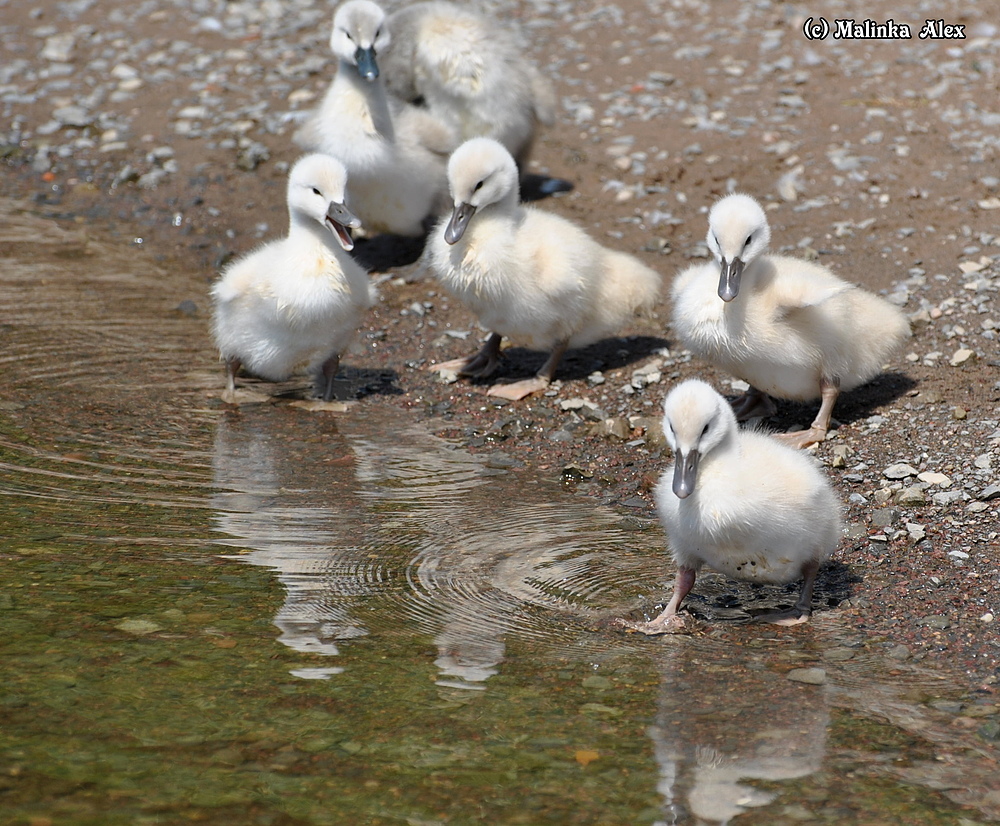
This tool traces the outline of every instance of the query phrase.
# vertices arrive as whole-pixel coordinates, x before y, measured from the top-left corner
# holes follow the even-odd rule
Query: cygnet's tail
[[[614,313],[621,320],[636,314],[645,314],[651,311],[659,299],[662,287],[662,276],[656,271],[648,267],[632,255],[612,250],[605,250],[605,277],[602,283],[601,303],[607,313]]]

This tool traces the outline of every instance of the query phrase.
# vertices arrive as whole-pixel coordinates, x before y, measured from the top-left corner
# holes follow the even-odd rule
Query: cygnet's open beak
[[[471,219],[475,213],[476,207],[471,204],[464,202],[455,206],[452,216],[444,232],[444,240],[450,245],[457,243],[463,236]]]
[[[358,72],[361,77],[368,81],[372,81],[379,77],[379,71],[376,59],[376,54],[373,47],[365,48],[359,47],[355,53],[355,60]]]
[[[361,226],[360,220],[346,208],[344,204],[332,200],[328,207],[325,219],[327,224],[337,237],[343,249],[349,251],[353,249],[354,243],[348,231],[349,227],[357,228]]]
[[[721,262],[721,271],[718,292],[720,298],[726,302],[732,301],[739,293],[741,276],[745,266],[743,261],[739,257],[735,257],[731,262],[727,262],[724,257]]]
[[[686,453],[677,452],[675,458],[675,468],[672,483],[672,490],[678,498],[685,499],[694,491],[700,455],[698,449],[692,449]]]

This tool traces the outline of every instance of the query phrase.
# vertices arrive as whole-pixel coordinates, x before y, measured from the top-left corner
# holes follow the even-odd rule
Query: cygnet
[[[803,623],[810,617],[812,594],[818,569],[837,546],[841,532],[840,504],[830,484],[811,457],[761,432],[739,430],[732,407],[711,386],[699,380],[688,380],[675,387],[664,400],[663,432],[674,453],[674,463],[655,488],[655,501],[678,571],[672,598],[663,612],[649,623],[620,623],[627,628],[649,634],[669,633],[684,627],[677,610],[694,585],[697,572],[703,564],[730,577],[756,582],[783,583],[804,579],[797,603],[789,610],[761,616],[759,620],[785,625]]]
[[[503,144],[523,167],[539,124],[552,125],[556,101],[554,88],[526,55],[527,47],[521,35],[509,24],[490,17],[464,4],[436,0],[409,4],[388,17],[395,43],[385,58],[385,74],[389,91],[408,101],[420,101],[430,112],[450,126],[463,141],[475,137],[491,137]]]
[[[492,332],[478,355],[434,367],[439,370],[456,369],[462,375],[484,378],[496,372],[502,337],[506,335],[533,348],[550,350],[549,357],[534,379],[492,386],[488,394],[515,400],[548,387],[567,348],[586,345],[614,332],[638,311],[648,310],[655,303],[661,287],[661,276],[632,256],[601,247],[580,228],[564,218],[518,203],[518,173],[513,157],[499,142],[488,138],[474,138],[457,149],[448,163],[448,179],[455,210],[449,219],[443,219],[428,241],[428,256],[441,284],[476,314],[481,325]]]
[[[210,291],[214,306],[214,337],[227,371],[227,390],[230,397],[234,396],[236,375],[242,364],[250,373],[272,381],[285,380],[298,365],[308,361],[316,376],[319,393],[325,401],[331,400],[340,358],[375,297],[368,275],[346,252],[354,246],[347,228],[359,226],[358,219],[343,206],[347,172],[337,159],[321,154],[310,154],[297,161],[289,173],[287,195],[290,223],[287,237],[266,244],[228,266]]]
[[[392,42],[384,11],[371,0],[350,0],[339,7],[334,15],[330,46],[338,60],[338,71],[320,105],[292,138],[305,149],[339,157],[348,171],[347,205],[359,216],[366,233],[389,233],[418,238],[446,204],[446,157],[460,142],[455,133],[427,112],[388,97],[377,61]]]
[[[763,208],[747,194],[733,194],[720,199],[710,210],[707,243],[717,263],[693,265],[680,274],[673,285],[673,329],[685,346],[700,357],[750,383],[750,390],[734,404],[738,419],[772,415],[775,407],[768,396],[804,401],[821,398],[819,413],[808,430],[781,435],[791,444],[801,448],[825,439],[838,393],[856,388],[874,378],[911,333],[904,313],[888,302],[838,277],[825,267],[796,258],[766,254],[771,232]]]

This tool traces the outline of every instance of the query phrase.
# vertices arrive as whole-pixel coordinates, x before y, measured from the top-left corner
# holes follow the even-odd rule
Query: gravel
[[[620,2],[593,6],[556,0],[495,0],[487,5],[523,23],[540,67],[558,80],[559,121],[538,140],[533,169],[575,181],[575,191],[542,204],[583,224],[602,243],[638,254],[669,279],[690,261],[705,258],[706,207],[727,190],[744,189],[766,201],[777,251],[813,259],[887,297],[909,314],[915,335],[878,380],[840,398],[829,439],[812,450],[845,501],[846,535],[836,557],[859,575],[852,598],[838,607],[860,628],[916,661],[927,658],[980,692],[994,692],[1000,675],[1000,647],[994,618],[1000,601],[1000,355],[998,351],[1000,264],[997,89],[1000,33],[989,3],[920,2],[906,12],[915,31],[926,16],[964,23],[969,37],[955,41],[808,41],[802,33],[803,11],[786,4]],[[204,274],[189,300],[204,312],[207,286],[220,264],[285,226],[284,177],[296,154],[289,135],[327,86],[332,68],[327,43],[332,6],[324,0],[177,0],[113,5],[77,0],[42,6],[22,0],[0,0],[4,62],[0,67],[0,154],[7,166],[0,193],[125,244],[143,244],[177,268]],[[505,452],[497,471],[548,473],[599,502],[653,518],[651,489],[670,458],[656,424],[663,398],[677,380],[697,375],[735,395],[741,384],[695,361],[671,338],[669,298],[620,337],[569,355],[550,393],[511,405],[486,398],[478,386],[423,370],[424,364],[472,352],[481,334],[468,313],[437,291],[418,261],[381,276],[382,299],[345,362],[397,373],[399,394],[366,398],[363,406],[404,405],[436,431],[483,453]],[[830,1],[826,17],[900,18],[892,4]],[[771,426],[786,429],[811,422],[816,405],[782,404]],[[515,348],[507,352],[506,376],[528,376],[544,357]]]

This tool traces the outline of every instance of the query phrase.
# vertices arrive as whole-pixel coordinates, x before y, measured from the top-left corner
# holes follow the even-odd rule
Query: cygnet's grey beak
[[[452,216],[444,232],[444,240],[450,245],[457,243],[463,236],[471,219],[476,211],[476,207],[471,204],[464,202],[455,206]]]
[[[724,257],[721,262],[721,271],[718,292],[720,298],[726,302],[732,301],[739,293],[741,276],[745,266],[743,261],[739,257],[735,257],[731,262],[727,262]]]
[[[355,53],[355,60],[358,72],[361,77],[368,81],[372,81],[379,77],[379,71],[376,59],[376,54],[373,47],[365,48],[359,47]]]
[[[356,228],[361,226],[360,219],[350,212],[343,203],[332,201],[328,206],[325,220],[327,224],[337,237],[343,249],[349,251],[353,249],[354,242],[346,228],[351,227]]]
[[[672,483],[672,489],[677,498],[684,499],[693,493],[695,486],[699,459],[700,455],[698,449],[693,449],[686,453],[677,452],[675,458],[675,468]]]

